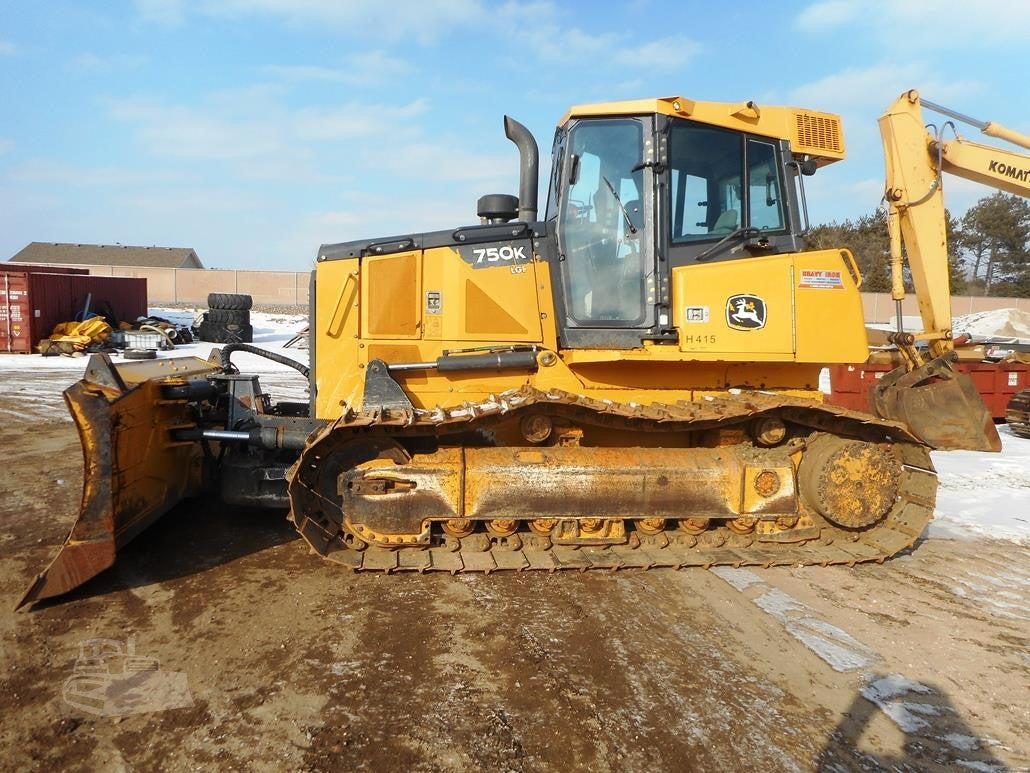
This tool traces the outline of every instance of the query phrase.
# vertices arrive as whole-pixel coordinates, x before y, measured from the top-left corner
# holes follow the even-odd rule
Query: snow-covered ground
[[[1005,424],[998,427],[1004,449],[998,454],[964,451],[934,451],[931,455],[940,480],[935,520],[929,525],[930,536],[955,536],[972,533],[1030,543],[1030,439],[1015,436]]]
[[[254,329],[253,341],[254,345],[308,365],[308,350],[299,348],[285,348],[285,344],[308,324],[308,316],[251,312],[251,323]],[[233,364],[242,371],[256,373],[262,376],[262,387],[279,400],[307,401],[307,385],[303,377],[291,367],[245,352],[236,352],[232,358]],[[48,357],[35,354],[31,355],[0,355],[0,384],[6,372],[32,370],[50,371],[41,386],[44,392],[49,385],[59,381],[59,372],[80,373],[89,355],[78,357],[64,356]],[[157,352],[158,359],[191,356],[207,359],[213,349],[221,349],[223,345],[200,341],[188,344],[177,345],[174,350]],[[197,312],[167,308],[149,308],[148,313],[181,325],[191,325]],[[111,355],[116,363],[122,361],[121,355]],[[63,381],[57,391],[68,385]],[[36,393],[31,390],[27,396],[31,397]]]
[[[974,313],[954,318],[952,328],[955,334],[967,333],[973,336],[1012,338],[1018,340],[1030,341],[1030,312],[1014,308],[1004,308],[995,310]]]
[[[999,427],[1004,449],[998,454],[971,452],[933,452],[932,458],[941,478],[935,517],[929,529],[930,536],[951,537],[988,536],[1030,544],[1030,440],[1014,436],[1005,425]],[[45,357],[35,355],[0,355],[0,390],[8,380],[16,392],[34,404],[33,411],[41,417],[53,417],[65,414],[60,392],[83,370],[86,359],[76,357]],[[254,333],[254,344],[308,365],[308,350],[283,346],[307,324],[307,316],[253,312],[251,316]],[[287,366],[250,354],[239,352],[233,355],[233,363],[242,371],[260,374],[263,388],[279,400],[306,401],[307,385],[302,376]],[[217,344],[197,342],[167,352],[158,352],[159,357],[197,356],[206,359]],[[153,307],[149,313],[183,324],[192,323],[194,312]],[[825,393],[829,391],[828,371],[824,370],[820,385]]]
[[[1010,307],[953,317],[952,324],[953,335],[957,337],[964,334],[971,336],[974,343],[987,340],[999,342],[1030,344],[1030,312]],[[903,328],[908,332],[922,330],[922,321],[919,316],[905,315],[901,317]],[[867,323],[868,329],[892,332],[897,329],[897,317],[891,317],[886,323]]]

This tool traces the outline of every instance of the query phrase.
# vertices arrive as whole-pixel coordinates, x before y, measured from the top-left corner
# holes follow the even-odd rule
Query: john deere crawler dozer
[[[999,438],[975,390],[949,367],[950,311],[919,334],[897,333],[914,358],[877,396],[878,417],[825,405],[818,384],[823,364],[865,361],[867,349],[857,264],[846,249],[809,250],[803,179],[846,154],[838,116],[793,108],[702,102],[677,97],[576,107],[560,120],[555,136],[547,204],[537,213],[538,147],[527,129],[508,117],[503,125],[521,155],[520,196],[490,195],[479,199],[478,225],[321,246],[312,279],[309,368],[293,363],[310,380],[309,404],[276,402],[230,360],[247,345],[228,345],[209,360],[185,358],[116,365],[97,354],[66,398],[80,431],[86,464],[82,510],[61,553],[30,587],[23,603],[63,593],[112,565],[118,549],[180,500],[217,488],[228,502],[290,509],[289,518],[316,553],[357,571],[468,571],[853,563],[885,558],[914,543],[932,514],[937,483],[928,452],[933,447],[998,450]],[[947,261],[942,253],[909,262],[918,292],[947,308]],[[901,194],[914,205],[924,190]]]

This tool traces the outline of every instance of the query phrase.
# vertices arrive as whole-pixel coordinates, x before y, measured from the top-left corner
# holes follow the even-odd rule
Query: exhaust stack
[[[531,132],[523,125],[509,116],[504,115],[505,136],[517,146],[520,156],[520,174],[518,219],[528,223],[537,220],[539,152],[537,144]]]

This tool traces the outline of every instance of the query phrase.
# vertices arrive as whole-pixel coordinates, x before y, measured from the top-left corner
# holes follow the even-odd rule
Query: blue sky
[[[485,192],[517,192],[517,153],[502,132],[501,117],[506,111],[531,128],[547,158],[555,121],[575,103],[680,94],[694,99],[795,105],[842,113],[850,157],[808,181],[813,222],[871,213],[880,199],[883,171],[875,118],[902,91],[916,86],[928,99],[1030,132],[1030,107],[1025,92],[1030,63],[1024,38],[1030,26],[1030,0],[928,0],[789,2],[495,2],[464,0],[141,0],[134,2],[0,2],[0,261],[33,240],[191,246],[209,266],[306,270],[320,243],[474,223],[476,198]],[[951,178],[945,183],[948,207],[959,214],[989,190]]]

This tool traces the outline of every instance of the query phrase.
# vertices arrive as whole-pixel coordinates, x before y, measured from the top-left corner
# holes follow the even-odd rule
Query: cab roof
[[[792,107],[772,106],[760,106],[754,101],[732,103],[699,101],[679,96],[666,97],[588,104],[572,107],[559,122],[560,127],[575,119],[655,114],[687,119],[731,130],[746,132],[788,141],[794,154],[812,156],[821,166],[845,158],[845,147],[840,115]]]

